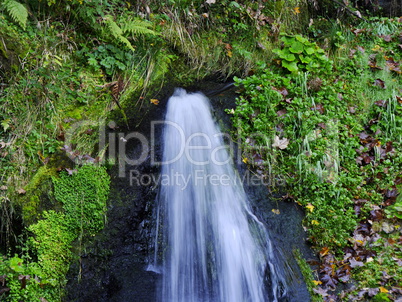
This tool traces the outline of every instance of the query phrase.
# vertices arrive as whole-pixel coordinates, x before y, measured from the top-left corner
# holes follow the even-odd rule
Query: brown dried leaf
[[[357,36],[362,33],[365,32],[365,29],[355,29],[351,31]]]
[[[283,109],[276,112],[276,113],[278,117],[280,117],[286,114],[287,112],[287,110],[285,109]]]
[[[317,104],[309,109],[314,110],[316,110],[322,114],[323,114],[325,110],[324,109],[323,105],[321,104]]]
[[[22,188],[21,188],[17,190],[17,193],[21,195],[25,194],[27,192]]]
[[[375,79],[373,85],[383,89],[386,89],[386,86],[384,81],[380,79]]]
[[[387,105],[387,101],[385,100],[379,100],[373,103],[378,106],[383,107],[385,108]]]
[[[66,172],[67,170],[68,175],[72,175],[78,171],[75,169],[73,169],[65,168]]]
[[[289,94],[287,89],[284,87],[280,88],[272,87],[272,89],[280,93],[284,98]]]
[[[281,139],[277,136],[275,136],[274,140],[274,144],[273,142],[272,147],[276,147],[282,150],[287,148],[288,144],[289,144],[289,140],[286,138]]]
[[[316,288],[318,289],[314,288],[313,291],[316,293],[324,297],[328,296],[328,292],[327,294],[328,289],[324,289],[320,287]]]

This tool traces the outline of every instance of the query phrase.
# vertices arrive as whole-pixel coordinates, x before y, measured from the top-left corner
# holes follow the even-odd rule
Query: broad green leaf
[[[294,72],[298,71],[298,67],[296,62],[292,61],[294,62],[288,62],[284,60],[282,62],[282,66],[292,72]]]
[[[286,46],[290,45],[294,42],[294,38],[292,37],[286,36],[282,36],[281,39],[281,41],[283,41],[285,45]]]
[[[310,55],[314,53],[315,51],[316,50],[312,47],[308,47],[304,49],[306,53],[306,54]]]
[[[289,49],[285,48],[284,49],[277,52],[276,52],[282,60],[283,59],[289,61],[294,61],[296,59],[295,55],[289,52]]]
[[[303,63],[307,64],[311,62],[312,60],[313,59],[309,56],[304,56],[300,55],[300,61]]]
[[[296,60],[296,58],[294,54],[288,54],[282,58],[286,59],[284,60],[291,62]]]
[[[303,52],[303,48],[304,48],[303,44],[300,42],[299,42],[295,41],[297,42],[292,43],[291,47],[289,48],[290,52],[299,54]]]
[[[305,38],[299,35],[296,35],[295,37],[297,41],[298,41],[304,44],[309,42],[308,39]]]

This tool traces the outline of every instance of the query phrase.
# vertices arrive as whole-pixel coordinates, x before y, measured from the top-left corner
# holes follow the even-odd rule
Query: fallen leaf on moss
[[[350,266],[353,268],[357,267],[361,267],[365,264],[361,261],[358,261],[354,259],[356,258],[352,258],[350,259],[349,260]]]
[[[310,212],[314,212],[313,211],[315,207],[310,203],[309,202],[306,206],[306,207]]]
[[[386,89],[386,86],[384,81],[380,79],[376,79],[375,78],[374,83],[373,85],[383,89]]]
[[[381,286],[379,288],[381,293],[388,293],[388,290],[385,288]]]
[[[23,194],[27,193],[26,192],[23,188],[21,188],[17,190],[17,193],[22,195]]]
[[[276,147],[282,150],[287,148],[288,144],[289,144],[289,140],[286,138],[281,139],[277,136],[275,136],[274,140],[274,144],[273,142],[272,147]]]

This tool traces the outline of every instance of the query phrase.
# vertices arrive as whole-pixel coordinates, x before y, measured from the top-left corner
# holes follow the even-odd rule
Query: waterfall
[[[223,135],[213,120],[208,99],[202,93],[188,93],[182,89],[177,89],[169,99],[163,136],[163,155],[157,213],[157,229],[155,243],[155,267],[161,266],[162,280],[160,300],[166,302],[237,302],[281,301],[286,294],[284,282],[274,256],[272,245],[265,227],[251,211],[240,178],[235,172],[229,151],[223,140]]]

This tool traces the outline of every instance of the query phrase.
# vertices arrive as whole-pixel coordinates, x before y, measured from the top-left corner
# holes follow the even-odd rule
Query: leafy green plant
[[[44,212],[43,217],[45,219],[40,220],[35,224],[30,226],[29,229],[34,235],[31,242],[36,251],[38,259],[42,272],[41,277],[58,290],[66,283],[65,276],[68,270],[72,255],[70,248],[73,241],[76,237],[76,234],[71,230],[66,222],[66,215],[63,213],[57,213],[53,211]]]
[[[280,49],[274,49],[273,52],[277,54],[281,62],[281,66],[291,72],[296,73],[299,71],[322,72],[329,72],[332,68],[332,63],[325,54],[324,50],[318,47],[316,43],[309,42],[308,39],[300,35],[291,36],[291,35],[282,34],[281,40],[284,46]]]
[[[55,189],[55,198],[62,203],[65,215],[65,222],[71,231],[75,233],[79,232],[93,235],[103,228],[105,220],[106,207],[106,203],[108,196],[110,179],[104,168],[97,166],[88,164],[83,166],[69,174],[65,171],[61,172],[59,178],[54,177],[53,181]]]
[[[101,45],[95,48],[92,52],[88,52],[85,54],[88,58],[88,62],[95,70],[100,68],[104,69],[107,75],[112,76],[114,73],[124,71],[128,69],[130,62],[134,59],[133,55],[129,52],[116,47],[110,44],[104,44],[106,45]]]

